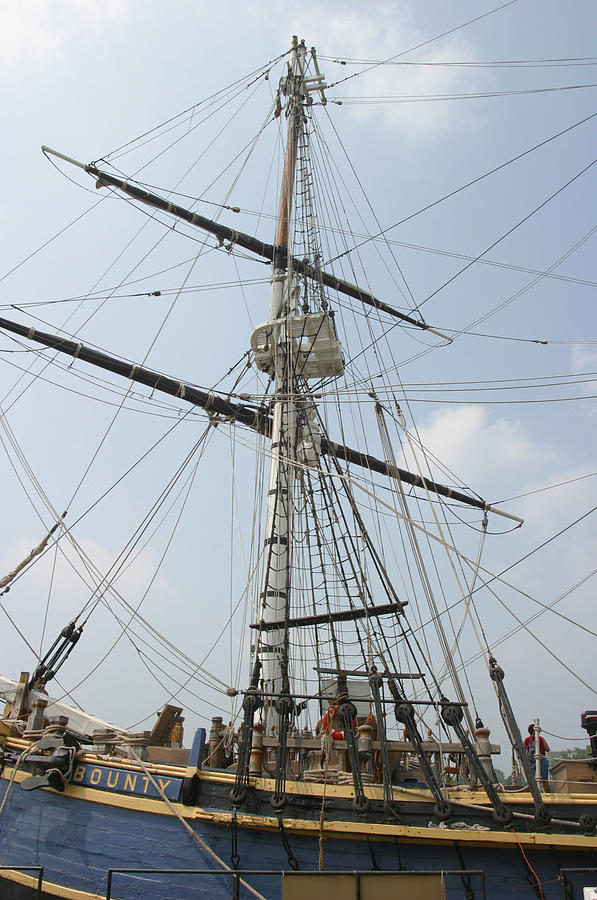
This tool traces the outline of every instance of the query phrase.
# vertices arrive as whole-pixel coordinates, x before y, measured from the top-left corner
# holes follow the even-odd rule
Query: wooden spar
[[[59,352],[147,386],[154,390],[170,395],[203,409],[207,412],[232,421],[237,421],[267,436],[271,435],[271,418],[268,412],[261,408],[235,402],[180,380],[104,353],[81,343],[25,326],[0,316],[0,328],[29,340],[34,341]],[[460,491],[424,478],[414,473],[332,441],[322,436],[321,453],[389,477],[399,478],[403,482],[482,510],[490,510],[500,515],[509,515],[490,506],[483,499],[467,495]]]
[[[296,618],[292,618],[287,621],[278,621],[251,623],[249,627],[263,631],[269,631],[281,629],[286,626],[290,628],[299,627],[304,627],[308,625],[323,625],[341,621],[352,621],[364,618],[375,618],[390,614],[400,614],[406,603],[393,603],[380,606],[346,610]]]
[[[275,253],[278,258],[278,267],[282,269],[291,266],[294,272],[319,281],[326,286],[389,315],[407,324],[432,333],[449,342],[451,338],[422,321],[399,311],[377,298],[369,292],[328,272],[317,269],[304,260],[288,254],[286,246],[275,247],[247,234],[238,231],[202,216],[118,177],[100,170],[93,164],[86,165],[46,146],[42,146],[43,151],[75,165],[96,178],[96,187],[113,187],[142,203],[176,217],[215,236],[222,242],[227,241],[249,251],[266,260],[273,261]]]
[[[83,344],[21,325],[0,317],[0,327],[25,338],[42,344],[54,350],[147,386],[151,388],[178,398],[204,409],[210,413],[244,423],[261,433],[269,434],[269,424],[265,427],[258,422],[262,414],[257,408],[229,401],[220,396],[174,378],[169,377],[142,366],[109,355]]]

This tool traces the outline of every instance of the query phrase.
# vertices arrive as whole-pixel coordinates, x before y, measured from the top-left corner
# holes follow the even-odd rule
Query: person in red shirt
[[[331,734],[332,740],[343,740],[345,737],[344,731],[340,730],[342,723],[338,714],[338,704],[332,704],[324,715],[322,723],[322,730]],[[353,719],[353,730],[356,731],[357,725],[356,719]]]
[[[543,737],[539,736],[540,771],[540,776],[543,782],[543,786],[545,790],[549,790],[549,784],[548,780],[549,774],[549,763],[546,754],[550,750],[549,746]],[[531,723],[528,727],[529,736],[524,739],[524,746],[532,766],[534,769],[536,752],[535,745],[535,726]]]

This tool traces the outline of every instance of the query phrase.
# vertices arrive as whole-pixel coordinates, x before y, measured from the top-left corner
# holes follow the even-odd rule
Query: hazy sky
[[[2,314],[48,330],[59,327],[116,354],[150,365],[202,385],[214,385],[247,350],[252,325],[266,317],[269,286],[216,290],[215,285],[239,277],[267,279],[265,266],[207,257],[189,276],[191,284],[215,287],[183,296],[162,328],[172,295],[189,271],[183,266],[143,283],[138,291],[162,290],[162,297],[81,305],[67,326],[72,303],[10,310],[10,304],[74,297],[191,259],[200,247],[185,234],[162,232],[155,263],[143,261],[153,238],[138,231],[146,219],[128,204],[109,199],[82,217],[103,196],[81,172],[60,164],[58,172],[39,151],[43,143],[85,162],[101,158],[284,53],[294,33],[316,47],[329,85],[327,108],[317,111],[364,223],[355,222],[355,232],[374,227],[369,200],[383,228],[405,221],[387,232],[405,280],[398,286],[367,262],[370,289],[397,307],[418,304],[427,321],[440,329],[465,330],[450,346],[411,361],[423,348],[414,335],[396,329],[389,340],[424,444],[473,490],[526,519],[524,529],[488,538],[483,563],[499,572],[597,505],[597,478],[586,477],[559,488],[510,499],[596,471],[594,384],[597,370],[595,196],[595,109],[597,58],[592,56],[597,15],[593,1],[518,0],[502,5],[474,0],[293,5],[294,12],[263,3],[31,0],[25,4],[3,4],[0,13],[4,47],[0,65],[4,118],[0,213],[3,233]],[[118,417],[89,474],[84,471],[114,415],[114,396],[80,380],[81,364],[66,372],[43,371],[46,381],[16,380],[32,359],[1,337],[1,394],[13,434],[55,508],[62,511],[83,479],[68,517],[71,522],[173,424],[170,408],[161,419],[130,409]],[[205,456],[215,474],[199,466],[183,516],[186,534],[181,550],[171,550],[142,608],[147,617],[195,661],[205,657],[242,590],[242,576],[230,574],[231,461],[242,470],[242,443],[235,450],[225,427],[212,438]],[[555,607],[572,621],[546,613],[530,626],[545,646],[521,632],[495,647],[523,727],[537,714],[552,733],[584,741],[578,716],[595,705],[594,636],[574,626],[575,621],[597,632],[593,584],[589,579]],[[144,728],[170,694],[152,677],[125,638],[91,678],[85,678],[119,633],[109,613],[98,612],[60,678],[80,703],[106,719]],[[222,201],[239,168],[234,156],[249,144],[267,117],[280,67],[246,101],[231,107],[223,148],[211,149],[214,121],[190,117],[171,136],[189,135],[172,149],[174,172],[160,158],[139,179],[215,203]],[[155,469],[143,465],[75,530],[75,535],[100,571],[106,571],[148,504],[201,434],[203,422],[198,416],[181,422],[154,455]],[[51,552],[3,598],[5,608],[37,651],[47,618],[44,646],[88,598],[82,583]],[[592,573],[597,547],[592,516],[507,575],[517,587],[548,605]],[[5,453],[1,463],[5,499],[0,548],[1,575],[15,566],[42,537],[52,517],[34,512],[32,482],[17,463],[20,485]],[[165,543],[147,546],[118,584],[131,603],[138,604]],[[226,202],[248,211],[275,211],[257,170],[249,168]],[[35,665],[33,655],[3,615],[4,652],[0,668],[7,678]],[[206,664],[227,683],[235,678],[240,620],[232,637],[233,674],[227,633]],[[497,603],[486,609],[490,644],[518,625]],[[247,214],[240,220],[224,212],[221,220],[272,241],[272,220]],[[433,202],[544,141],[546,145],[426,211]],[[503,742],[491,687],[481,688],[483,717]],[[539,610],[532,600],[507,591],[514,615],[523,620]],[[125,174],[151,156],[150,146],[113,159]],[[208,704],[185,695],[193,725],[210,715]],[[262,137],[264,166],[271,164],[275,134]],[[359,196],[341,148],[349,152],[366,200]],[[237,485],[242,503],[249,503],[252,484]],[[389,57],[396,62],[344,80]],[[222,179],[212,182],[224,159],[233,163]],[[506,531],[510,524],[492,518],[490,531]],[[236,535],[233,550],[242,567],[244,549]],[[432,393],[429,382],[450,383],[450,390]],[[449,280],[480,253],[483,260]],[[474,679],[485,679],[484,667],[477,662]],[[588,683],[580,684],[556,657]],[[118,257],[129,241],[130,260]],[[87,391],[103,401],[88,404]]]

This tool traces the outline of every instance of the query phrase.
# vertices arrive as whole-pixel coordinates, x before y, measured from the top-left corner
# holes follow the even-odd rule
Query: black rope
[[[377,863],[374,847],[368,835],[366,838],[372,866],[371,867],[373,871],[378,871],[381,869]]]
[[[406,867],[403,865],[398,837],[394,836],[394,843],[396,851],[397,858],[398,864],[398,871],[406,871]]]
[[[464,889],[466,900],[475,900],[475,894],[471,884],[471,876],[463,871],[460,876]],[[462,853],[461,847],[459,846],[458,842],[454,842],[454,846],[458,857],[459,864],[462,870],[466,870],[466,867]]]
[[[387,739],[385,716],[381,699],[381,691],[383,684],[383,678],[374,670],[369,678],[369,682],[374,705],[377,722],[377,734],[380,744],[382,764],[382,773],[384,804],[384,810],[390,814],[396,816],[396,812],[394,807],[392,786]]]
[[[443,797],[440,786],[422,745],[422,741],[418,731],[415,719],[415,712],[413,704],[402,696],[393,678],[389,677],[388,686],[395,702],[394,709],[396,721],[405,727],[408,738],[415,749],[425,782],[435,798],[434,813],[439,820],[446,820],[452,816],[453,812],[452,803]]]
[[[574,900],[575,897],[574,886],[572,882],[568,880],[566,874],[562,872],[561,875],[562,884],[564,895],[565,900]]]
[[[463,714],[462,707],[455,703],[450,703],[446,700],[442,700],[441,707],[441,713],[443,720],[455,730],[471,769],[482,785],[493,807],[493,820],[500,825],[508,825],[512,820],[512,810],[504,805],[493,783],[485,770],[476,750],[462,724]]]
[[[338,687],[340,695],[338,702],[338,715],[343,725],[344,737],[346,741],[349,764],[352,771],[355,796],[353,802],[353,808],[358,814],[365,813],[369,809],[370,803],[364,792],[356,742],[356,737],[353,724],[357,713],[356,708],[347,695],[345,676],[338,676]]]
[[[249,782],[249,769],[255,713],[262,705],[263,701],[257,688],[262,663],[257,659],[254,666],[250,687],[247,691],[243,700],[244,719],[237,760],[237,768],[235,780],[235,784],[230,793],[230,798],[233,804],[241,803],[245,799]]]
[[[287,799],[285,791],[286,783],[287,755],[287,738],[291,719],[295,711],[294,703],[290,696],[284,695],[278,698],[275,705],[278,712],[278,745],[276,759],[275,790],[270,802],[274,809],[281,809],[286,805]]]
[[[238,853],[238,843],[237,820],[237,809],[235,805],[233,808],[233,813],[230,825],[231,831],[231,852],[230,859],[234,870],[238,869],[240,862],[240,857]]]
[[[495,685],[498,696],[500,713],[513,749],[517,754],[520,766],[526,779],[528,788],[533,797],[535,813],[535,819],[539,825],[546,826],[550,824],[551,816],[545,805],[531,767],[530,761],[525,749],[519,727],[504,685],[504,671],[491,654],[489,658],[490,676]]]
[[[536,875],[533,871],[524,853],[521,853],[526,872],[525,879],[529,886],[533,891],[538,900],[544,900],[544,896],[540,884]],[[574,898],[574,886],[570,883],[572,891],[570,896]]]
[[[298,861],[294,855],[289,844],[288,838],[285,832],[282,816],[278,816],[278,825],[283,846],[286,853],[288,862],[291,868],[296,871],[299,870],[299,865]]]

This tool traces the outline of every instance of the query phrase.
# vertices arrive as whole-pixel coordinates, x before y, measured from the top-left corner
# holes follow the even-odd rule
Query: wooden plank
[[[158,719],[154,725],[150,735],[149,746],[164,746],[168,740],[173,729],[180,719],[183,711],[181,708],[166,704],[160,713]]]

